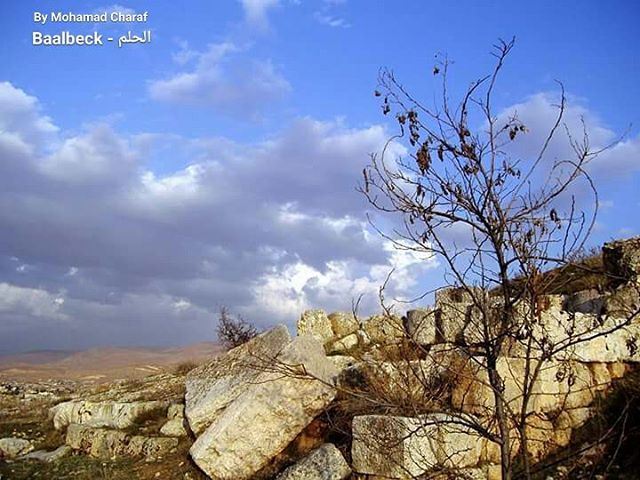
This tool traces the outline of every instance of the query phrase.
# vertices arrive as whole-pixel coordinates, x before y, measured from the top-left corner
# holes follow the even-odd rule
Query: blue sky
[[[609,143],[624,134],[622,142],[594,168],[602,206],[592,243],[640,234],[640,160],[639,3],[632,1],[516,2],[498,1],[228,0],[146,1],[13,1],[0,3],[0,169],[3,192],[0,197],[0,280],[0,351],[46,348],[76,348],[102,344],[172,344],[212,338],[216,309],[223,304],[264,326],[278,322],[292,324],[302,308],[349,309],[354,295],[373,292],[391,266],[404,268],[393,290],[403,297],[437,285],[442,276],[436,261],[410,258],[390,249],[365,226],[366,202],[353,190],[369,153],[377,150],[393,131],[372,94],[380,67],[390,67],[410,90],[429,100],[438,86],[430,73],[436,52],[446,53],[452,61],[451,91],[459,92],[491,66],[490,47],[499,38],[518,38],[499,85],[495,107],[507,110],[517,105],[524,117],[543,122],[560,79],[570,98],[570,120],[584,116],[596,140]],[[151,29],[152,43],[123,47],[36,47],[31,44],[31,31],[88,33],[94,30],[116,36]],[[150,12],[147,24],[34,24],[33,12],[69,11],[83,13],[110,11]]]

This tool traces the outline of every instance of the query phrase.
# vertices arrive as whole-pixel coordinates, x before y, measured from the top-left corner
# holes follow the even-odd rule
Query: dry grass
[[[174,370],[174,374],[182,376],[188,374],[189,372],[198,366],[198,363],[197,363],[193,361],[186,361],[177,365]]]

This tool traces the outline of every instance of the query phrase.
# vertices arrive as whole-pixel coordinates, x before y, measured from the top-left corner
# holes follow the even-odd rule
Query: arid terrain
[[[177,365],[187,362],[199,363],[220,353],[222,348],[214,342],[203,342],[182,347],[164,348],[134,347],[103,347],[80,351],[40,351],[0,356],[0,380],[27,381],[58,380],[72,380],[84,383],[102,383],[122,379],[140,378],[172,370]]]
[[[50,407],[67,399],[81,397],[120,399],[147,394],[156,399],[180,397],[183,393],[183,379],[187,369],[220,355],[220,346],[209,341],[187,346],[171,348],[129,348],[107,347],[75,352],[53,351],[42,351],[0,356],[0,437],[29,438],[37,449],[52,450],[64,444],[64,435],[53,427],[48,412]],[[18,462],[0,460],[0,479],[118,479],[147,478],[200,478],[196,468],[188,461],[186,440],[181,440],[174,452],[153,463],[126,458],[110,459],[95,459],[85,455],[71,455],[51,463],[38,461]],[[153,430],[159,428],[157,419],[151,415],[141,420],[143,429]]]

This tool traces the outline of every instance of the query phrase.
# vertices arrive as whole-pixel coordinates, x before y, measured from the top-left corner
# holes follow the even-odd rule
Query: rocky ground
[[[80,398],[97,402],[117,400],[124,402],[139,402],[150,398],[161,401],[169,401],[182,398],[185,375],[181,374],[164,374],[140,379],[120,381],[113,384],[89,385],[80,381],[45,381],[28,383],[16,381],[0,381],[0,438],[22,439],[28,441],[28,446],[15,457],[0,459],[0,479],[100,479],[126,480],[135,479],[206,479],[189,459],[188,450],[190,443],[186,438],[176,439],[176,445],[164,454],[153,457],[116,455],[111,458],[96,458],[83,452],[65,448],[65,435],[63,430],[56,430],[48,409],[57,404]],[[130,428],[151,438],[160,435],[158,428],[164,424],[163,419],[148,415]],[[59,458],[35,458],[34,452],[53,452],[62,447]]]

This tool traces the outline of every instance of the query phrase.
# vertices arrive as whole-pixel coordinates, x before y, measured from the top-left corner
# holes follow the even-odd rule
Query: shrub
[[[219,319],[217,329],[217,337],[225,349],[231,349],[243,344],[255,337],[258,333],[257,328],[239,316],[233,316],[226,307],[221,307],[219,315]]]

